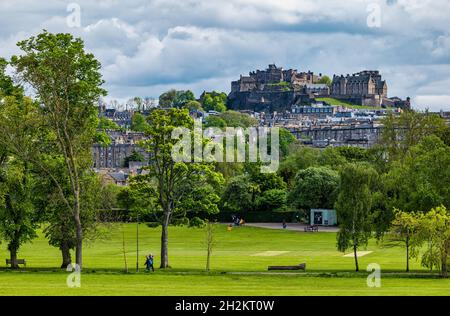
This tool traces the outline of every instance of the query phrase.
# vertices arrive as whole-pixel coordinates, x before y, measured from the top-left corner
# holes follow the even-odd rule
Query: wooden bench
[[[301,264],[293,266],[269,266],[268,268],[269,272],[271,270],[301,270],[305,271],[306,269],[306,263],[301,263]]]
[[[316,225],[308,225],[310,226],[306,226],[304,229],[305,232],[317,232],[319,231],[319,227]]]
[[[26,260],[24,259],[16,259],[16,263],[19,265],[24,265],[26,268]],[[12,263],[13,262],[9,259],[6,259],[6,265],[11,265]]]

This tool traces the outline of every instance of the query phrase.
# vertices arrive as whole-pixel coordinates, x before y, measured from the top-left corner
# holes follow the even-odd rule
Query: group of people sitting
[[[245,224],[245,222],[243,218],[239,218],[238,216],[234,215],[232,215],[232,223],[236,226],[240,226]]]

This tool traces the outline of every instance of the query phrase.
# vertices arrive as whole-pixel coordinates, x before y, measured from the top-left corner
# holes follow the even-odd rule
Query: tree
[[[441,139],[434,135],[423,139],[419,144],[410,148],[403,160],[392,163],[390,172],[385,177],[386,188],[391,206],[407,211],[414,211],[427,212],[430,208],[442,205],[450,208],[450,188],[447,181],[450,177],[450,147],[443,143]]]
[[[332,83],[332,80],[327,76],[325,75],[320,78],[320,80],[316,83],[321,84],[325,84],[330,87],[331,87]]]
[[[280,189],[271,189],[265,191],[259,196],[256,199],[256,205],[258,210],[265,211],[285,211],[287,207],[287,199],[286,190]]]
[[[195,101],[195,97],[192,91],[188,90],[184,91],[177,91],[177,93],[172,105],[173,107],[180,108],[188,108],[186,105],[192,102]]]
[[[173,102],[176,97],[177,93],[177,91],[173,89],[169,90],[170,91],[165,92],[159,96],[159,106],[163,108],[173,107]]]
[[[11,77],[6,74],[6,68],[8,64],[8,62],[4,59],[0,57],[0,97],[9,96],[14,97],[17,99],[21,99],[23,96],[23,88],[19,85],[15,85]]]
[[[100,130],[122,130],[122,128],[115,122],[105,117],[101,117],[99,120],[99,122],[97,128]]]
[[[37,104],[23,95],[23,88],[14,85],[12,80],[4,72],[7,63],[0,59],[0,237],[8,242],[8,248],[10,252],[11,268],[18,268],[17,253],[21,245],[35,237],[35,231],[37,227],[38,215],[35,211],[33,191],[35,187],[36,180],[32,171],[33,165],[29,163],[29,158],[33,156],[37,141]]]
[[[225,121],[227,127],[236,127],[234,128],[241,127],[241,128],[256,127],[258,124],[258,120],[255,118],[245,113],[241,113],[236,111],[228,111],[221,113],[219,117]]]
[[[213,164],[200,162],[194,163],[189,162],[175,161],[172,156],[173,147],[181,140],[172,138],[172,133],[176,127],[182,127],[192,130],[194,122],[186,109],[170,109],[168,110],[155,110],[148,116],[149,127],[146,134],[149,138],[142,145],[152,158],[152,162],[148,167],[148,175],[137,176],[137,181],[143,185],[147,185],[151,183],[155,185],[156,202],[162,213],[159,220],[162,225],[161,244],[161,268],[169,268],[168,245],[168,226],[175,217],[185,217],[188,212],[199,212],[214,213],[218,212],[217,204],[220,199],[216,192],[223,182],[222,174],[215,172]]]
[[[145,116],[138,112],[137,112],[133,114],[132,120],[131,127],[130,127],[132,131],[139,132],[145,132],[148,127],[148,125],[146,121]]]
[[[210,270],[210,264],[213,248],[215,244],[215,225],[213,222],[207,221],[206,226],[206,246],[207,254],[206,267],[206,271],[209,272]]]
[[[36,235],[35,230],[37,227],[36,219],[33,215],[35,210],[32,200],[32,193],[34,182],[29,170],[29,166],[19,161],[10,161],[5,168],[4,166],[0,173],[0,236],[8,242],[8,249],[10,253],[11,265],[12,270],[18,268],[17,257],[18,250],[22,244],[33,239]]]
[[[360,247],[366,246],[371,235],[372,231],[372,220],[371,216],[372,204],[372,196],[371,189],[378,176],[374,169],[366,165],[353,163],[343,167],[340,175],[339,194],[335,206],[340,230],[337,235],[337,246],[338,250],[344,252],[349,248],[353,249],[356,271],[359,271],[357,251]]]
[[[337,196],[339,183],[339,174],[335,171],[326,167],[310,167],[304,170],[300,170],[295,178],[294,185],[289,195],[291,201],[295,207],[303,209],[320,208],[325,208],[329,209],[333,208]]]
[[[214,127],[223,128],[227,127],[227,123],[221,117],[213,115],[210,115],[205,118],[205,128]]]
[[[222,203],[222,209],[229,211],[241,213],[249,210],[253,209],[252,194],[252,185],[248,176],[246,175],[240,175],[230,179],[225,189],[221,199]]]
[[[145,162],[146,160],[144,156],[141,152],[134,150],[133,150],[131,154],[125,158],[124,165],[124,167],[129,168],[129,163],[132,162]]]
[[[57,247],[61,251],[62,259],[61,268],[65,268],[72,263],[71,251],[76,248],[77,241],[76,226],[71,211],[67,209],[67,206],[59,191],[58,187],[53,180],[47,178],[45,172],[40,172],[39,177],[40,180],[36,190],[36,203],[43,214],[41,215],[42,219],[46,224],[43,231],[51,246]],[[80,219],[82,223],[84,240],[95,240],[101,233],[99,227],[99,223],[100,211],[109,211],[113,206],[114,202],[111,197],[109,186],[103,186],[100,181],[98,175],[92,172],[82,174],[80,186],[80,199],[81,203],[80,208]],[[66,170],[64,167],[64,160],[61,158],[48,160],[46,167],[52,171],[52,175],[60,181],[65,184],[64,191],[65,195],[70,196],[70,184],[61,180],[67,177]]]
[[[293,151],[281,161],[280,166],[278,172],[282,177],[287,184],[291,187],[294,185],[294,179],[298,171],[305,169],[309,167],[318,165],[318,160],[321,154],[320,149],[302,146],[297,148]]]
[[[190,111],[194,111],[194,110],[198,111],[202,111],[203,109],[201,103],[197,101],[193,100],[184,104],[183,107],[184,108],[188,109]]]
[[[182,90],[180,91],[172,89],[160,95],[159,99],[159,103],[160,107],[167,108],[173,107],[180,108],[185,107],[185,105],[191,101],[195,101],[195,97],[191,90],[185,90],[187,91]]]
[[[447,128],[444,120],[439,115],[428,113],[429,112],[422,113],[411,110],[404,110],[399,116],[395,116],[391,111],[383,120],[383,130],[379,141],[380,145],[384,150],[389,162],[397,161],[403,159],[410,148],[420,143],[426,136],[436,135],[440,136],[444,135]]]
[[[71,34],[52,34],[46,31],[40,34],[18,43],[19,48],[23,51],[24,55],[12,57],[12,64],[21,78],[33,88],[41,104],[42,116],[45,123],[54,135],[54,142],[57,146],[58,152],[64,159],[67,176],[67,180],[70,184],[70,196],[64,194],[62,188],[64,184],[58,183],[60,193],[68,209],[71,210],[76,228],[76,263],[82,268],[83,229],[81,219],[81,176],[92,166],[91,150],[98,121],[97,116],[98,112],[96,105],[100,97],[107,93],[100,87],[103,83],[100,72],[101,64],[90,54],[85,52],[83,42],[80,38],[74,39]]]
[[[420,230],[418,215],[414,213],[400,211],[397,208],[394,212],[395,216],[394,220],[392,221],[390,230],[382,244],[388,247],[397,246],[401,244],[405,247],[406,251],[406,272],[409,272],[409,260],[418,256],[418,249],[421,244],[418,238],[418,233]]]
[[[440,270],[441,277],[448,278],[448,265],[450,250],[450,214],[444,206],[440,206],[435,208],[434,208],[429,212],[421,216],[420,225],[422,228],[422,239],[428,243],[428,248],[422,256],[422,264],[432,269],[435,264]]]
[[[226,105],[227,101],[227,96],[224,92],[220,93],[215,91],[207,93],[208,92],[203,93],[200,99],[204,109],[207,111],[225,112],[227,109]]]

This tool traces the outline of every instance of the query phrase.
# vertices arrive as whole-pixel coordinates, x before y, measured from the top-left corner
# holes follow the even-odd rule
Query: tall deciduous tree
[[[34,216],[35,211],[32,199],[32,191],[34,184],[34,180],[28,168],[27,164],[12,160],[0,171],[0,236],[7,241],[10,254],[11,264],[11,268],[15,269],[18,268],[17,257],[18,250],[22,244],[36,237],[35,229],[37,228],[36,218]]]
[[[380,139],[380,145],[385,151],[387,158],[390,162],[403,159],[410,148],[418,144],[426,137],[432,135],[445,135],[447,128],[444,120],[438,115],[426,112],[424,113],[416,112],[412,110],[406,110],[397,116],[390,112],[382,122],[384,126]]]
[[[59,154],[63,157],[67,171],[67,177],[70,187],[70,196],[64,194],[64,184],[58,183],[60,193],[67,207],[71,211],[76,228],[76,263],[82,268],[83,229],[81,218],[81,180],[83,175],[91,166],[91,147],[93,143],[96,129],[98,124],[96,104],[100,97],[107,93],[100,87],[103,83],[100,72],[101,65],[93,55],[85,52],[83,41],[68,34],[52,34],[45,31],[40,34],[18,43],[19,48],[23,51],[23,55],[12,57],[12,64],[18,73],[34,90],[41,104],[42,116],[47,126],[53,135]]]
[[[434,265],[439,266],[441,277],[448,278],[448,264],[450,253],[450,213],[444,206],[440,206],[435,208],[420,217],[420,224],[422,231],[421,237],[422,237],[424,241],[428,243],[428,247],[422,257],[422,264],[432,269]]]
[[[37,104],[24,96],[22,87],[14,85],[10,77],[5,74],[6,62],[0,58],[0,238],[7,241],[10,254],[12,268],[18,268],[17,259],[17,253],[21,244],[35,237],[35,233],[37,217],[35,211],[33,200],[33,191],[36,181],[32,171],[33,166],[29,162],[29,158],[33,156],[37,141]]]
[[[392,221],[390,230],[383,241],[383,245],[387,247],[402,245],[405,247],[406,251],[406,272],[409,272],[410,267],[409,260],[418,256],[418,251],[421,244],[420,240],[418,237],[420,230],[420,222],[416,213],[404,212],[397,209],[394,212],[395,216],[393,221]]]
[[[186,216],[187,212],[206,212],[213,213],[218,212],[219,197],[214,189],[223,183],[223,176],[216,172],[212,163],[206,163],[176,162],[172,156],[172,149],[179,140],[172,138],[172,133],[177,126],[192,129],[194,124],[186,109],[178,109],[174,108],[169,110],[154,110],[148,118],[149,126],[147,132],[148,140],[143,143],[143,148],[150,154],[151,162],[148,168],[149,174],[138,177],[137,181],[141,181],[142,185],[154,184],[156,188],[156,201],[162,213],[160,220],[162,225],[161,244],[161,268],[169,268],[168,245],[168,227],[174,217],[181,216]]]
[[[354,255],[356,272],[359,270],[357,251],[360,247],[366,246],[371,235],[372,231],[372,218],[371,214],[372,206],[372,194],[371,190],[377,180],[378,175],[374,169],[364,164],[348,164],[341,169],[340,176],[339,194],[335,206],[340,230],[337,235],[337,246],[338,250],[343,252],[352,248]]]
[[[295,179],[294,186],[290,194],[290,200],[296,207],[305,209],[316,208],[333,208],[338,192],[339,178],[339,174],[335,171],[326,167],[311,167],[299,171]]]

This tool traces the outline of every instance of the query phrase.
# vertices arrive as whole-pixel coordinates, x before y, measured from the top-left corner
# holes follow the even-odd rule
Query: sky
[[[102,72],[108,92],[107,100],[117,99],[122,102],[134,96],[155,97],[172,88],[180,90],[190,89],[198,96],[204,91],[219,90],[229,93],[231,81],[254,70],[267,68],[268,64],[329,75],[351,74],[363,70],[379,70],[387,81],[390,97],[412,98],[413,106],[418,109],[450,110],[450,0],[126,0],[80,0],[76,1],[56,0],[0,0],[0,55],[7,58],[19,53],[16,43],[45,29],[51,32],[69,32],[84,39],[87,50],[93,53],[102,64]]]

